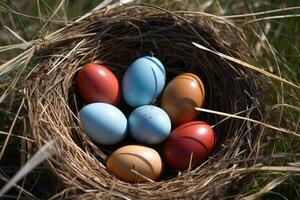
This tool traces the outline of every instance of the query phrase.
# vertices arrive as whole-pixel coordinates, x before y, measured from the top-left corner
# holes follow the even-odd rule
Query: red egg
[[[115,105],[118,104],[120,97],[120,90],[118,81],[114,74],[108,69],[102,65],[90,63],[85,65],[81,69],[77,78],[77,84],[80,94],[84,100],[90,103],[95,102],[102,102],[111,104]]]
[[[181,125],[172,131],[164,146],[164,156],[169,166],[176,169],[181,170],[187,169],[191,161],[191,167],[201,164],[209,155],[212,152],[216,142],[216,137],[214,132],[212,128],[207,123],[200,121],[191,121],[193,122],[186,123]]]

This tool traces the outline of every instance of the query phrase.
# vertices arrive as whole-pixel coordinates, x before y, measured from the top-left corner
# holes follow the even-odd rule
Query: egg
[[[77,79],[77,86],[80,94],[85,101],[90,102],[102,102],[117,105],[120,99],[120,90],[118,81],[114,74],[110,70],[104,66],[97,64],[89,63],[85,65],[79,72]]]
[[[201,107],[204,102],[205,92],[203,84],[199,77],[194,74],[190,73],[184,73],[177,76],[168,83],[162,95],[161,103],[161,107],[167,112],[171,120],[174,125],[178,125],[184,123],[194,120],[198,116],[198,112],[193,107]]]
[[[138,107],[138,106],[150,104],[159,96],[163,89],[165,84],[166,74],[165,69],[163,65],[157,58],[149,56],[145,56],[137,59],[129,66],[124,75],[122,82],[122,93],[125,100],[130,106],[134,107]]]
[[[138,141],[145,144],[152,145],[160,143],[166,139],[169,135],[171,130],[171,122],[169,117],[165,111],[158,107],[151,105],[145,105],[135,109],[130,115],[128,120],[129,130],[130,134]]]
[[[112,105],[105,103],[92,103],[85,106],[80,110],[79,115],[80,120],[83,128],[86,134],[95,142],[99,144],[108,145],[115,144],[121,141],[125,136],[127,132],[127,120],[123,113],[119,109]]]
[[[166,142],[164,146],[164,157],[169,166],[175,169],[183,170],[188,168],[191,160],[191,167],[196,166],[200,164],[206,159],[213,150],[215,146],[216,142],[216,137],[214,132],[212,128],[207,123],[200,121],[195,121],[187,123],[181,125],[172,131]]]
[[[159,178],[162,172],[163,168],[162,160],[159,154],[154,149],[138,145],[128,145],[122,147],[118,149],[109,156],[107,160],[107,168],[109,172],[113,174],[121,180],[132,183],[136,183],[143,182],[147,181],[147,179],[155,180]]]

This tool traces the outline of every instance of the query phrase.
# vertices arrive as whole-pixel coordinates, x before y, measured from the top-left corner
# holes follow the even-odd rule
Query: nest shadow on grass
[[[206,91],[206,98],[204,108],[249,117],[260,120],[262,107],[259,101],[258,95],[259,91],[256,82],[256,75],[247,69],[230,62],[194,46],[192,42],[198,43],[206,47],[242,60],[249,59],[240,31],[223,22],[197,15],[185,14],[176,14],[152,7],[143,5],[124,6],[98,12],[64,29],[41,45],[34,57],[34,61],[37,65],[29,77],[26,88],[27,106],[32,137],[38,146],[42,146],[46,142],[56,139],[58,143],[56,147],[57,154],[48,162],[54,172],[65,185],[66,189],[55,197],[90,199],[97,197],[106,198],[159,199],[192,198],[214,198],[226,195],[228,188],[232,188],[232,183],[244,177],[244,175],[229,173],[237,168],[250,166],[254,163],[246,160],[257,153],[257,148],[253,148],[258,134],[257,127],[251,122],[229,118],[207,113],[200,113],[199,120],[205,121],[214,126],[218,139],[217,148],[209,159],[203,164],[187,172],[166,174],[160,181],[137,184],[129,184],[121,181],[106,171],[105,164],[110,148],[102,147],[98,148],[81,130],[77,116],[79,108],[83,105],[76,92],[75,78],[80,67],[85,63],[94,62],[105,64],[116,74],[120,81],[128,65],[136,58],[146,55],[153,55],[157,57],[164,63],[167,73],[167,82],[180,73],[185,72],[191,72],[196,74],[203,80]],[[118,107],[127,114],[132,110],[123,103]]]

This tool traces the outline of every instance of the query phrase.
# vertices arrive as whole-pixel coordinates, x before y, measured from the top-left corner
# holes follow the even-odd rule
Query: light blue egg
[[[171,130],[171,122],[169,117],[165,111],[158,107],[151,105],[146,105],[136,108],[130,115],[128,121],[130,134],[139,142],[151,145],[160,143],[166,139],[169,135]]]
[[[125,100],[129,105],[133,107],[137,107],[143,105],[151,104],[161,93],[164,87],[166,78],[166,74],[165,69],[163,65],[157,58],[149,56],[145,56],[137,59],[129,66],[123,78],[122,83],[122,93]]]
[[[79,115],[80,120],[83,128],[85,132],[94,142],[105,145],[111,145],[119,142],[125,137],[127,130],[127,120],[123,113],[119,109],[112,105],[105,103],[93,103],[87,105],[80,110]]]

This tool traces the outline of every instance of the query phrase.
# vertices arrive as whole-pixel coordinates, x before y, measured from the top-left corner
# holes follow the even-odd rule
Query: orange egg
[[[146,147],[138,145],[128,145],[120,148],[111,154],[107,161],[107,167],[108,171],[116,176],[121,180],[128,182],[134,183],[143,182],[147,181],[147,178],[152,180],[156,180],[161,175],[163,167],[162,161],[160,155],[153,149]]]
[[[161,106],[168,114],[173,124],[177,125],[188,122],[194,120],[198,116],[199,112],[194,109],[194,107],[202,107],[204,103],[205,93],[204,86],[202,82],[199,77],[194,74],[190,73],[184,73],[177,76],[172,80],[168,84],[165,89],[163,93],[161,102]]]

